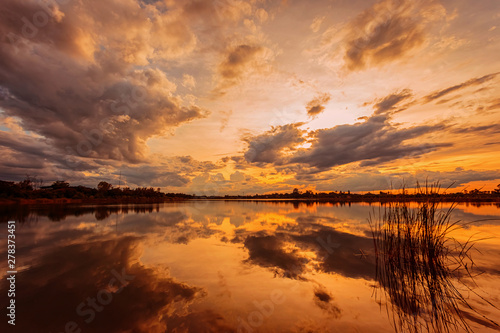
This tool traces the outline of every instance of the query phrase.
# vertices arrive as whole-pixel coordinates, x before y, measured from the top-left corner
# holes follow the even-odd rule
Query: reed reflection
[[[476,273],[472,252],[474,241],[459,243],[449,236],[452,231],[461,227],[460,222],[451,222],[451,215],[454,205],[444,210],[435,202],[425,202],[411,208],[407,203],[389,203],[378,218],[371,217],[370,222],[374,239],[376,262],[376,280],[380,294],[376,296],[381,303],[385,302],[395,330],[403,332],[455,332],[459,330],[472,332],[470,321],[475,322],[487,327],[499,330],[500,326],[492,320],[483,315],[470,304],[467,294],[473,294],[491,306],[496,307],[469,286]]]

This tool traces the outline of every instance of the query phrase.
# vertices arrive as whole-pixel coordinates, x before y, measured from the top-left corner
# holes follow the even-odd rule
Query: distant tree
[[[30,190],[28,191],[40,189],[39,188],[43,185],[43,180],[36,177],[37,176],[33,177],[28,174],[27,174],[25,179],[19,183],[20,188],[24,190]]]
[[[102,181],[97,185],[97,189],[101,192],[105,192],[109,191],[112,187],[112,185],[111,184],[104,181]]]
[[[497,187],[497,189],[494,189],[494,193],[499,194],[500,194],[500,184],[498,184]]]
[[[58,180],[54,182],[53,182],[51,186],[54,189],[58,189],[67,188],[71,185],[69,183],[65,181]]]
[[[475,189],[473,190],[472,190],[468,193],[472,194],[476,194],[476,195],[480,193],[480,190],[479,189]]]
[[[34,187],[34,182],[32,178],[28,175],[27,175],[25,179],[18,184],[20,189],[23,191],[32,191]]]

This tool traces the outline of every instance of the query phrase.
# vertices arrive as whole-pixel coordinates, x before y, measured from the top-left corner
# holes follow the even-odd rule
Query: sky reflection
[[[3,220],[18,219],[17,266],[21,268],[18,277],[18,331],[23,332],[63,332],[67,321],[73,321],[85,332],[343,332],[347,331],[386,332],[393,329],[380,300],[373,296],[375,281],[375,254],[367,217],[380,209],[377,205],[292,204],[288,203],[210,201],[173,203],[153,205],[55,207],[38,210],[3,208]],[[473,253],[477,271],[482,272],[469,286],[498,307],[500,297],[496,286],[500,272],[500,222],[500,208],[489,205],[478,207],[459,205],[451,218],[474,222],[452,234],[458,239],[485,238],[476,244],[477,251]],[[75,311],[78,305],[104,288],[108,288],[114,299],[89,323]],[[123,270],[136,277],[119,293],[106,287],[114,272]],[[479,298],[468,295],[470,303],[494,320],[500,318],[500,313]],[[476,332],[494,332],[492,326],[475,319],[470,325]],[[1,289],[2,294],[6,286],[3,275]]]

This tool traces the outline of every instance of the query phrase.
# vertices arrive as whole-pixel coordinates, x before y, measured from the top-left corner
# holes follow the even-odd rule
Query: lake
[[[387,266],[378,261],[368,217],[384,212],[379,204],[338,205],[329,203],[234,201],[185,201],[172,203],[131,205],[85,206],[0,207],[1,221],[1,298],[4,311],[8,305],[5,295],[9,290],[7,259],[7,220],[14,220],[16,240],[15,329],[7,323],[7,316],[2,315],[1,331],[30,332],[367,332],[394,332],[404,322],[415,322],[415,331],[426,331],[431,323],[442,322],[435,330],[464,331],[464,321],[473,332],[497,332],[500,319],[500,238],[500,206],[492,204],[458,204],[452,212],[451,221],[462,221],[449,235],[450,255],[462,260],[462,267],[445,274],[428,272],[426,267],[420,267],[417,273],[405,271],[406,264]],[[388,276],[400,276],[401,270],[416,292],[408,294],[380,280],[381,272]],[[465,253],[460,244],[475,245]],[[457,304],[456,294],[464,297]]]

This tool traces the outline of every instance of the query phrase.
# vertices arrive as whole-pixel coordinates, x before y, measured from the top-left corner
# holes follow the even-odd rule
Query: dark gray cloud
[[[306,109],[308,116],[313,117],[323,112],[325,108],[325,104],[329,102],[331,98],[331,94],[325,93],[317,96],[306,105]]]
[[[275,235],[253,235],[247,237],[244,242],[245,247],[249,250],[249,256],[247,262],[264,267],[281,269],[280,273],[292,278],[298,278],[303,271],[308,260],[305,258],[301,258],[295,251],[289,252],[284,250],[283,237]]]
[[[233,242],[240,242],[244,236],[244,246],[248,250],[249,256],[246,262],[270,269],[280,276],[295,279],[305,280],[303,275],[311,269],[323,272],[340,274],[352,278],[363,278],[369,280],[374,279],[375,269],[375,264],[373,260],[373,240],[368,237],[358,236],[338,231],[331,227],[322,225],[317,222],[324,217],[311,216],[305,217],[299,216],[296,220],[297,224],[280,226],[273,234],[267,234],[260,232],[249,232],[239,229],[241,234]],[[333,310],[328,304],[332,300],[322,293],[316,296],[323,303],[317,304],[324,306],[325,311]],[[315,252],[315,259],[302,255],[301,250]],[[361,251],[371,256],[362,260],[356,254]],[[286,249],[289,243],[296,245],[295,249]],[[338,315],[338,311],[333,312]]]
[[[316,305],[324,311],[331,317],[337,319],[341,317],[341,309],[333,301],[333,297],[324,286],[318,286],[314,292],[314,297],[313,299]]]
[[[273,126],[272,130],[256,136],[251,136],[243,139],[248,143],[248,148],[244,155],[247,162],[264,164],[269,163],[280,164],[285,159],[283,152],[286,149],[292,149],[299,144],[304,142],[305,140],[303,136],[304,131],[297,128],[303,124],[301,123],[297,123],[274,127]]]
[[[361,166],[372,166],[392,161],[409,156],[417,156],[431,152],[443,147],[451,146],[451,143],[411,143],[406,141],[423,136],[430,133],[443,130],[445,126],[441,124],[433,125],[423,125],[406,128],[399,128],[392,124],[388,115],[374,115],[363,122],[350,125],[341,125],[328,129],[319,130],[311,134],[314,138],[311,148],[300,150],[290,159],[289,163],[301,163],[324,170],[336,166],[356,162],[361,162]]]

